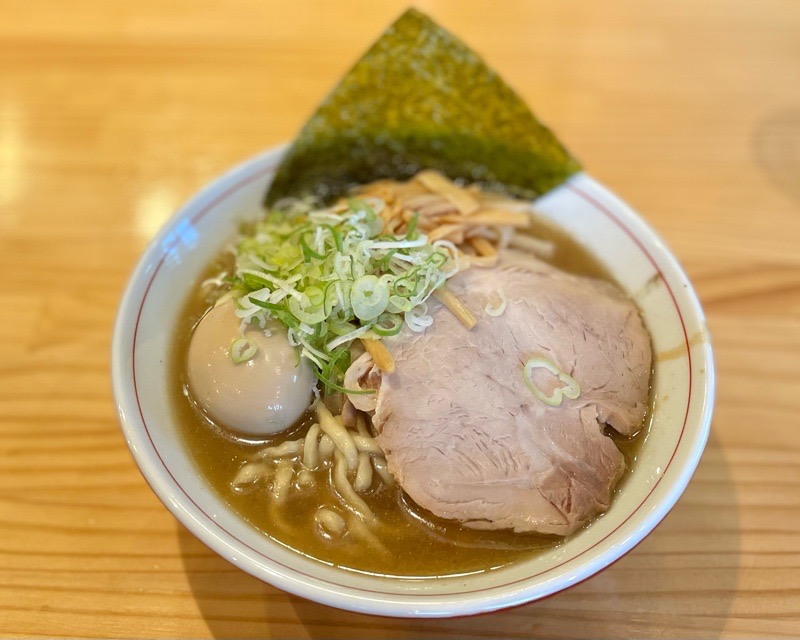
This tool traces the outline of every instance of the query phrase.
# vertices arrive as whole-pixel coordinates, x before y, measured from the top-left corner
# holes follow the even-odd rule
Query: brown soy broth
[[[478,531],[436,517],[417,506],[397,487],[387,487],[376,480],[365,499],[376,515],[379,525],[369,530],[380,540],[378,546],[361,536],[351,525],[343,539],[333,541],[324,539],[315,525],[314,515],[320,506],[327,506],[347,519],[349,513],[342,508],[331,486],[329,469],[314,471],[315,485],[302,491],[291,491],[284,504],[276,507],[263,483],[241,492],[232,490],[231,482],[241,467],[265,446],[302,437],[314,421],[313,415],[307,413],[291,430],[271,439],[251,440],[240,438],[212,423],[192,404],[186,391],[185,364],[192,330],[212,304],[214,298],[195,291],[186,304],[176,331],[170,361],[170,376],[173,404],[181,434],[197,468],[216,493],[237,513],[254,527],[276,541],[306,556],[350,570],[387,575],[427,577],[472,573],[500,568],[560,543],[560,538],[533,534],[516,534],[510,531]],[[530,230],[533,236],[555,243],[555,251],[550,263],[569,272],[611,281],[609,274],[593,256],[552,223],[538,219]],[[630,470],[643,437],[630,440],[615,438]],[[228,266],[224,258],[209,267],[206,277],[212,277]]]

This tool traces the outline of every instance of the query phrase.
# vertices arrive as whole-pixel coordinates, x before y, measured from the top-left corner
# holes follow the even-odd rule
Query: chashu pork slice
[[[651,364],[650,338],[633,303],[607,282],[570,275],[522,253],[507,250],[497,268],[468,270],[449,280],[449,288],[480,320],[470,332],[443,306],[431,301],[434,324],[422,335],[405,330],[388,344],[396,361],[396,373],[381,376],[367,352],[353,363],[346,376],[346,386],[377,388],[375,395],[351,395],[351,401],[364,410],[374,410],[373,421],[390,470],[406,493],[418,504],[438,516],[459,521],[470,527],[568,535],[609,507],[612,493],[626,466],[614,441],[604,433],[606,425],[628,437],[641,429],[648,405]],[[577,382],[581,394],[554,407],[537,398],[526,383],[523,366],[532,358],[541,364],[546,359]],[[566,384],[543,367],[533,367],[530,380],[547,397]],[[487,304],[497,305],[500,293],[508,300],[504,313],[494,318],[483,311]]]

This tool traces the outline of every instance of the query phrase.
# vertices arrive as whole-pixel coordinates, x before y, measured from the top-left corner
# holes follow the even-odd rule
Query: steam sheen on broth
[[[269,494],[275,483],[275,471],[264,481],[243,484],[235,489],[231,484],[245,465],[251,464],[266,447],[303,438],[318,420],[312,410],[306,411],[289,430],[270,436],[244,435],[217,425],[198,404],[190,392],[185,366],[194,329],[220,295],[220,290],[212,287],[193,292],[187,300],[180,325],[176,329],[170,361],[172,399],[184,441],[200,473],[223,500],[246,521],[270,538],[311,558],[350,570],[386,575],[425,577],[465,574],[499,568],[559,544],[563,538],[504,530],[484,531],[467,528],[453,521],[437,517],[415,504],[395,482],[391,487],[376,477],[362,496],[376,516],[374,526],[368,526],[342,505],[330,485],[331,466],[325,466],[312,472],[314,480],[294,474],[291,478],[293,489],[300,483],[314,483],[288,491],[280,504]],[[526,240],[550,243],[552,251],[547,262],[570,273],[611,281],[606,271],[588,252],[555,226],[536,217],[528,230],[517,232],[522,247]],[[617,437],[615,441],[624,455],[628,474],[642,437],[630,439]],[[333,535],[320,524],[320,507],[334,512],[329,529],[340,519],[345,523],[346,533],[342,536]],[[230,256],[223,256],[206,272],[209,279],[230,268]],[[325,401],[335,408],[342,406],[342,394],[334,394]]]

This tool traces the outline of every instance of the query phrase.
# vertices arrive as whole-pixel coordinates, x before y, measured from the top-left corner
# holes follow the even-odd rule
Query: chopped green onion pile
[[[287,327],[290,344],[296,347],[300,356],[309,359],[327,394],[334,390],[345,391],[342,385],[344,373],[350,365],[350,344],[357,338],[381,339],[399,333],[404,323],[411,331],[422,332],[432,323],[426,302],[432,292],[459,270],[456,247],[446,241],[429,242],[425,235],[416,231],[413,219],[405,236],[384,234],[380,212],[385,204],[380,199],[349,200],[345,208],[318,208],[309,203],[293,200],[271,210],[252,232],[240,239],[236,252],[236,271],[230,296],[236,301],[236,314],[244,322],[264,327],[270,317]]]

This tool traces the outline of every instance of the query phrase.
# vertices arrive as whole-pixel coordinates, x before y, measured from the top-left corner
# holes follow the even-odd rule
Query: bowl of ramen
[[[217,179],[186,203],[151,242],[130,280],[120,308],[113,339],[112,376],[122,430],[145,479],[172,513],[203,542],[239,568],[281,589],[338,608],[390,616],[459,616],[496,610],[548,596],[586,579],[621,557],[655,528],[686,488],[707,441],[714,396],[713,355],[701,307],[684,272],[664,244],[637,214],[580,168],[522,105],[507,102],[502,114],[520,110],[535,151],[504,165],[503,145],[464,144],[465,138],[407,135],[404,129],[358,140],[347,123],[346,151],[332,145],[325,110],[348,92],[346,81],[324,104],[306,131],[327,131],[322,144],[302,132],[291,148],[272,148]],[[408,28],[412,44],[434,27],[412,11],[386,36],[395,48]],[[367,56],[385,66],[380,41]],[[377,159],[385,140],[391,139],[391,155]],[[442,139],[463,155],[440,152]],[[520,158],[530,163],[530,172],[517,173]],[[461,52],[475,77],[475,59]]]
[[[468,254],[474,264],[446,280],[447,291],[473,316],[475,327],[430,295],[425,313],[414,313],[398,329],[390,315],[381,320],[395,372],[385,373],[365,341],[379,336],[365,331],[351,339],[353,354],[339,372],[294,357],[304,335],[293,337],[272,320],[239,334],[239,324],[278,297],[262,293],[273,265],[254,267],[245,248],[257,237],[271,247],[260,203],[284,149],[274,149],[244,164],[204,189],[183,207],[152,242],[133,275],[119,311],[113,346],[114,388],[124,435],[146,480],[175,516],[206,544],[238,567],[287,591],[336,607],[384,615],[454,616],[494,610],[547,596],[591,576],[633,548],[666,515],[690,480],[708,436],[714,383],[711,349],[700,306],[683,271],[661,241],[629,207],[584,173],[532,203],[534,229],[504,239],[487,233]],[[187,372],[193,349],[199,348],[198,331],[214,316],[223,315],[222,371],[271,363],[283,379],[267,382],[273,396],[251,403],[239,384],[240,406],[218,408],[206,390],[207,379]],[[380,207],[375,190],[404,187],[382,184],[363,191],[349,201],[327,210],[293,203],[299,220],[313,211],[332,241],[343,220]],[[428,247],[412,247],[407,222],[391,245],[379,235],[369,249],[382,260],[390,250],[405,257]],[[262,274],[241,289],[255,304],[226,302],[237,270]],[[302,258],[304,244],[321,257],[327,246],[312,244],[315,228],[292,236]],[[342,326],[325,335],[333,353],[357,327]],[[452,241],[441,242],[443,274],[453,267]],[[413,185],[409,197],[436,203],[425,185]],[[247,415],[248,403],[262,407],[260,419]],[[428,269],[434,250],[416,260]],[[596,294],[602,306],[580,307]],[[548,425],[523,434],[522,424]],[[550,326],[567,330],[569,342]],[[588,352],[600,345],[600,361]],[[609,335],[622,347],[606,346]],[[490,197],[493,210],[505,204]]]

